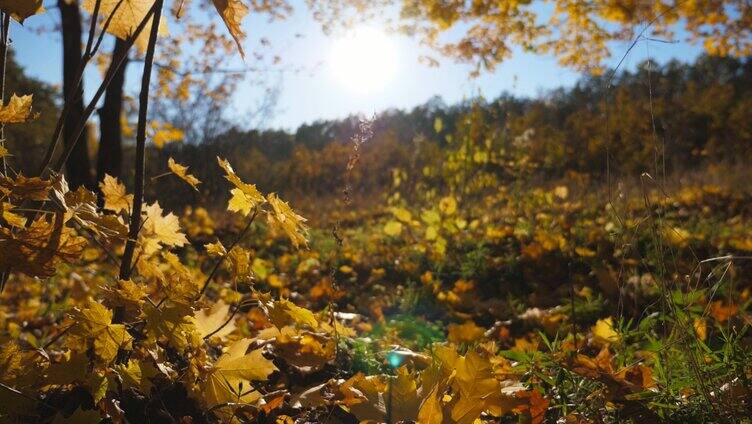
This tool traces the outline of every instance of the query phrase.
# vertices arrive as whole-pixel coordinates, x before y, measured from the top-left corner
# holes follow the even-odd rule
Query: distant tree
[[[83,81],[80,81],[83,60],[82,33],[82,19],[78,4],[67,0],[58,0],[57,4],[61,18],[61,24],[63,59],[63,100],[69,107],[69,111],[63,123],[63,142],[65,146],[75,144],[69,159],[66,163],[66,171],[69,184],[73,188],[84,186],[91,189],[95,186],[92,174],[91,163],[87,146],[88,136],[88,126],[84,127],[80,135],[76,134],[77,125],[84,119],[84,90]],[[84,142],[77,142],[78,138]]]

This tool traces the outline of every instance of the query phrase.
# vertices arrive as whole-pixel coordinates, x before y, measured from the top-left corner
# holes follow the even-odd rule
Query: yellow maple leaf
[[[17,123],[23,123],[36,118],[39,114],[32,114],[32,95],[17,96],[16,94],[13,94],[8,104],[0,107],[0,123],[6,124]]]
[[[429,393],[422,403],[418,412],[417,421],[418,424],[443,424],[443,411],[440,399],[440,393],[437,391],[440,386],[436,385]]]
[[[229,313],[230,306],[220,300],[211,307],[196,312],[195,315],[196,326],[202,338],[216,331],[213,335],[221,338],[232,332],[235,328],[234,322],[230,322],[224,325],[227,321]],[[221,326],[221,330],[217,331]]]
[[[44,218],[37,219],[29,226],[15,232],[0,226],[0,269],[11,269],[33,276],[44,278],[55,274],[57,263],[61,261],[71,262],[79,258],[84,249],[88,244],[86,239],[78,236],[75,230],[65,225],[64,213],[58,213],[53,216],[53,221],[49,222]]]
[[[389,236],[396,237],[402,233],[403,227],[402,223],[398,221],[389,221],[384,225],[383,230],[384,233]]]
[[[194,348],[201,345],[203,340],[200,336],[195,323],[195,319],[189,306],[176,304],[159,308],[152,307],[147,303],[144,309],[144,315],[147,323],[146,327],[147,333],[151,339],[158,340],[165,340],[172,346],[181,352],[189,348]]]
[[[227,210],[233,212],[238,212],[245,216],[249,215],[256,205],[242,190],[234,187],[231,191],[231,197],[228,203]]]
[[[62,176],[53,187],[53,194],[63,206],[69,219],[73,219],[83,227],[91,231],[107,240],[123,240],[127,235],[127,228],[121,220],[121,217],[108,214],[100,214],[97,209],[97,199],[95,194],[83,187],[79,187],[75,192],[68,191],[67,184]]]
[[[452,196],[446,196],[440,200],[439,205],[439,209],[443,215],[450,215],[454,214],[457,210],[457,203],[456,199]]]
[[[615,328],[611,316],[603,319],[599,319],[592,328],[593,337],[594,341],[597,345],[601,345],[619,342],[620,336]]]
[[[300,325],[306,325],[313,328],[318,327],[318,322],[312,312],[306,308],[300,307],[288,300],[284,299],[280,299],[271,303],[268,307],[268,315],[270,320],[277,328],[281,329],[285,326],[289,325],[293,323]]]
[[[20,357],[21,350],[17,343],[11,340],[10,343],[6,343],[0,346],[0,374],[5,382],[13,380],[22,369]]]
[[[199,270],[192,268],[188,268],[181,263],[179,257],[171,252],[162,249],[160,255],[167,266],[163,268],[165,278],[159,281],[160,285],[166,293],[167,298],[176,304],[191,305],[200,292],[204,276]]]
[[[0,218],[5,221],[9,225],[21,228],[25,226],[26,222],[26,218],[10,211],[15,207],[11,204],[6,202],[0,202]]]
[[[251,381],[265,381],[271,373],[278,370],[274,364],[263,356],[260,348],[247,353],[245,353],[253,340],[246,338],[237,341],[231,345],[225,353],[217,360],[204,383],[202,392],[204,399],[209,407],[229,402],[240,402],[252,404],[261,398],[260,394],[252,390]]]
[[[278,198],[274,192],[267,196],[267,200],[272,207],[272,212],[267,214],[268,220],[271,225],[280,229],[288,236],[293,244],[296,248],[302,245],[307,245],[307,241],[305,234],[308,229],[305,223],[306,219],[294,212],[288,203]]]
[[[235,246],[228,254],[227,258],[230,263],[230,272],[234,280],[248,280],[252,279],[251,266],[251,262],[250,258],[251,252],[248,250],[238,246]]]
[[[225,178],[235,186],[231,191],[232,196],[228,204],[228,210],[234,212],[238,212],[244,215],[248,215],[254,209],[266,200],[257,189],[255,185],[243,182],[237,175],[228,161],[221,158],[217,157],[218,162],[225,172]]]
[[[204,245],[207,253],[211,256],[217,257],[221,257],[227,254],[226,248],[222,244],[219,240],[213,243],[208,243]]]
[[[95,353],[106,363],[112,362],[120,348],[130,349],[132,338],[125,328],[124,324],[112,324],[112,312],[101,304],[90,299],[84,308],[80,309],[75,309],[71,314],[72,319],[76,322],[75,326],[70,330],[72,335],[88,340],[92,341]],[[74,346],[77,346],[74,341]]]
[[[567,198],[569,194],[569,190],[567,186],[556,186],[553,191],[554,195],[563,200]]]
[[[448,334],[447,338],[450,342],[457,343],[471,343],[483,337],[485,332],[484,328],[477,326],[474,322],[469,320],[460,325],[456,324],[449,324],[448,329]]]
[[[122,380],[123,388],[128,389],[133,387],[138,388],[142,387],[143,377],[143,373],[138,361],[131,359],[125,364],[119,364],[114,367],[115,370]]]
[[[158,149],[162,149],[166,143],[177,142],[184,140],[184,132],[181,130],[168,123],[164,123],[153,121],[150,124],[152,132],[151,137],[153,143]]]
[[[398,220],[409,224],[411,222],[412,218],[412,214],[407,209],[403,208],[395,207],[396,208],[392,208],[392,213]]]
[[[589,247],[575,247],[574,250],[576,254],[582,257],[592,257],[596,256],[597,252],[593,251],[594,250],[587,248]]]
[[[131,36],[142,21],[143,21],[154,2],[151,0],[101,0],[99,11],[99,15],[103,23],[110,19],[106,31],[120,39],[125,40]],[[149,30],[152,21],[151,18],[134,42],[139,51],[144,52],[148,44]],[[97,0],[84,0],[82,6],[88,12],[92,14]],[[168,33],[167,28],[166,21],[161,18],[158,35],[163,36]]]
[[[171,171],[177,176],[184,181],[190,185],[193,189],[198,191],[197,185],[200,184],[200,180],[199,180],[194,176],[188,173],[188,167],[175,162],[171,156],[168,160],[168,166]]]
[[[688,231],[682,228],[678,227],[668,227],[662,229],[662,233],[665,239],[672,245],[678,247],[686,247],[694,236]]]
[[[5,156],[10,156],[9,151],[2,145],[0,145],[0,158],[7,157]]]
[[[286,326],[276,336],[276,343],[274,347],[274,351],[275,355],[283,359],[289,364],[295,367],[309,371],[313,371],[322,369],[324,365],[334,359],[335,353],[335,341],[331,338],[318,334],[305,331],[300,331],[291,326]]]
[[[244,51],[241,43],[245,35],[241,27],[241,20],[247,15],[249,11],[248,7],[240,0],[213,0],[213,3],[236,43],[241,56],[244,57]]]
[[[386,405],[383,394],[387,391],[387,384],[378,376],[371,376],[365,377],[361,374],[357,374],[345,383],[344,387],[353,387],[347,391],[355,390],[352,397],[352,403],[348,405],[351,412],[358,418],[360,422],[384,422],[386,414]]]
[[[143,239],[142,248],[147,255],[156,252],[159,248],[158,244],[168,247],[179,247],[184,245],[188,242],[184,233],[181,231],[178,217],[171,212],[163,216],[163,211],[158,202],[155,202],[144,209],[145,216],[141,235]]]
[[[392,400],[392,415],[395,422],[412,421],[416,420],[419,407],[419,400],[417,392],[417,383],[413,374],[409,373],[405,365],[397,369],[396,376],[390,387]]]
[[[40,14],[45,12],[45,9],[43,5],[43,0],[0,0],[0,10],[10,14],[15,20],[22,24],[25,19],[36,14]]]
[[[518,403],[514,398],[502,392],[500,383],[494,376],[491,362],[474,351],[469,351],[465,357],[457,358],[454,385],[459,394],[459,400],[452,406],[451,417],[453,422],[471,424],[478,418],[482,412],[486,411],[495,416],[499,416],[513,409]]]
[[[100,189],[104,198],[104,208],[111,211],[118,213],[122,211],[130,212],[133,201],[133,195],[126,194],[126,189],[124,185],[120,183],[117,179],[105,173],[104,179],[99,184]]]

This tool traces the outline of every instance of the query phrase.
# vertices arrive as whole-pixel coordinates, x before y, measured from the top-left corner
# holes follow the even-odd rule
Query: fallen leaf
[[[597,345],[601,345],[619,342],[621,338],[614,326],[612,317],[606,317],[608,318],[598,320],[592,328],[593,337],[594,341]]]
[[[472,343],[484,337],[485,329],[476,325],[473,321],[467,321],[461,325],[455,324],[448,324],[448,334],[447,338],[450,342],[457,343]]]

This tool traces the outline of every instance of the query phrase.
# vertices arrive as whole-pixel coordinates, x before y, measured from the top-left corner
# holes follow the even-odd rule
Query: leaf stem
[[[240,308],[240,305],[238,305],[233,308],[233,311],[224,323],[222,324],[216,329],[202,338],[205,340],[207,340],[214,335],[220,331],[230,323],[235,317]]]

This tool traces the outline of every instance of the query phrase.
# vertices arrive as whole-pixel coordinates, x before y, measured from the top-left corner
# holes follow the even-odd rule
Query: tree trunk
[[[125,72],[128,62],[127,56],[122,65],[114,76],[106,91],[103,106],[99,111],[100,123],[100,139],[97,162],[97,181],[103,181],[105,173],[115,177],[122,177],[122,138],[121,117],[123,105],[123,94],[125,79]],[[116,41],[112,57],[116,58],[127,50],[127,43],[119,38]]]
[[[83,97],[83,80],[76,91],[71,91],[78,81],[78,74],[82,58],[82,27],[81,16],[77,2],[68,3],[64,0],[58,0],[57,3],[61,13],[63,48],[63,85],[64,101],[70,104],[70,111],[63,125],[63,138],[66,146],[74,142],[76,127],[83,117],[84,108]],[[72,190],[82,185],[93,190],[94,184],[91,172],[91,166],[87,148],[88,128],[81,135],[82,140],[76,146],[72,152],[66,164],[66,174],[69,185]]]

